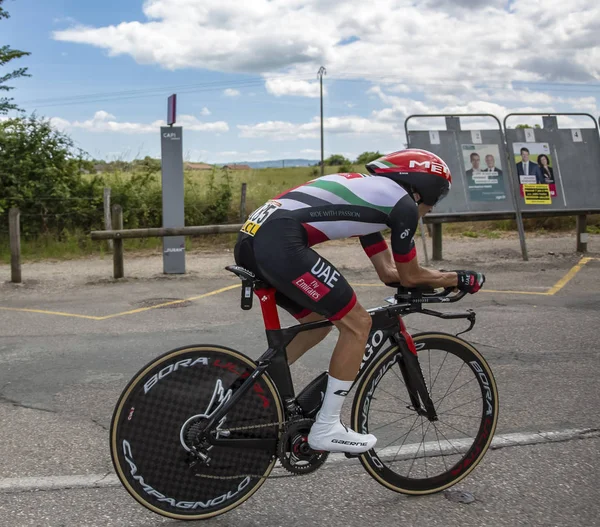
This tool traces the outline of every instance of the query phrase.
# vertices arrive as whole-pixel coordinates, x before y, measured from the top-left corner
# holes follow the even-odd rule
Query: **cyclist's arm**
[[[371,234],[360,236],[360,242],[365,252],[370,259],[377,273],[380,280],[385,283],[399,282],[399,278],[393,258],[392,253],[387,244],[381,232],[377,232]]]
[[[457,285],[457,274],[453,272],[442,272],[421,267],[418,262],[416,255],[416,249],[413,239],[418,223],[418,206],[408,194],[400,200],[390,214],[389,222],[392,230],[391,239],[393,256],[400,281],[404,287],[414,287],[420,285],[428,285],[432,287],[452,287]]]

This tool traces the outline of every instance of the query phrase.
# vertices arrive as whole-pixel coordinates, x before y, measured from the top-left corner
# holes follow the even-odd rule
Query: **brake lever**
[[[476,322],[476,313],[470,309],[468,309],[469,315],[467,318],[468,321],[469,319],[470,325],[466,330],[459,332],[454,335],[457,336],[457,337],[462,334],[466,333],[472,330]]]

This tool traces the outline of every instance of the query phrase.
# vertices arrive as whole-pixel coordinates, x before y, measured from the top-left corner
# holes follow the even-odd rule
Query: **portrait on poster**
[[[521,194],[523,197],[523,185],[548,185],[551,197],[557,197],[555,176],[550,147],[548,143],[513,143],[513,150],[517,171],[517,175],[521,189]]]
[[[506,199],[506,195],[503,171],[501,165],[501,159],[498,145],[492,144],[463,144],[462,149],[468,193],[470,201],[497,201]]]

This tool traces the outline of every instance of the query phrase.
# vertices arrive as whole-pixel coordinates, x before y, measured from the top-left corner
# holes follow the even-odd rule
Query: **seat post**
[[[265,287],[255,288],[255,292],[260,301],[265,327],[266,330],[277,330],[281,329],[275,297],[276,292],[275,288]]]

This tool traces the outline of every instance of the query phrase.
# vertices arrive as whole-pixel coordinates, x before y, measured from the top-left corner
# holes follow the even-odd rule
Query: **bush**
[[[57,232],[76,227],[88,229],[102,221],[102,191],[99,178],[94,178],[84,181],[81,174],[91,168],[90,162],[84,159],[84,153],[75,147],[70,137],[52,128],[49,121],[33,116],[25,118],[18,118],[0,122],[0,167],[0,221],[6,224],[9,207],[19,207],[23,219],[22,230],[25,234],[37,235],[42,233]]]
[[[362,165],[364,165],[379,158],[383,156],[379,151],[375,152],[371,152],[367,151],[359,155],[356,160],[355,164]]]

